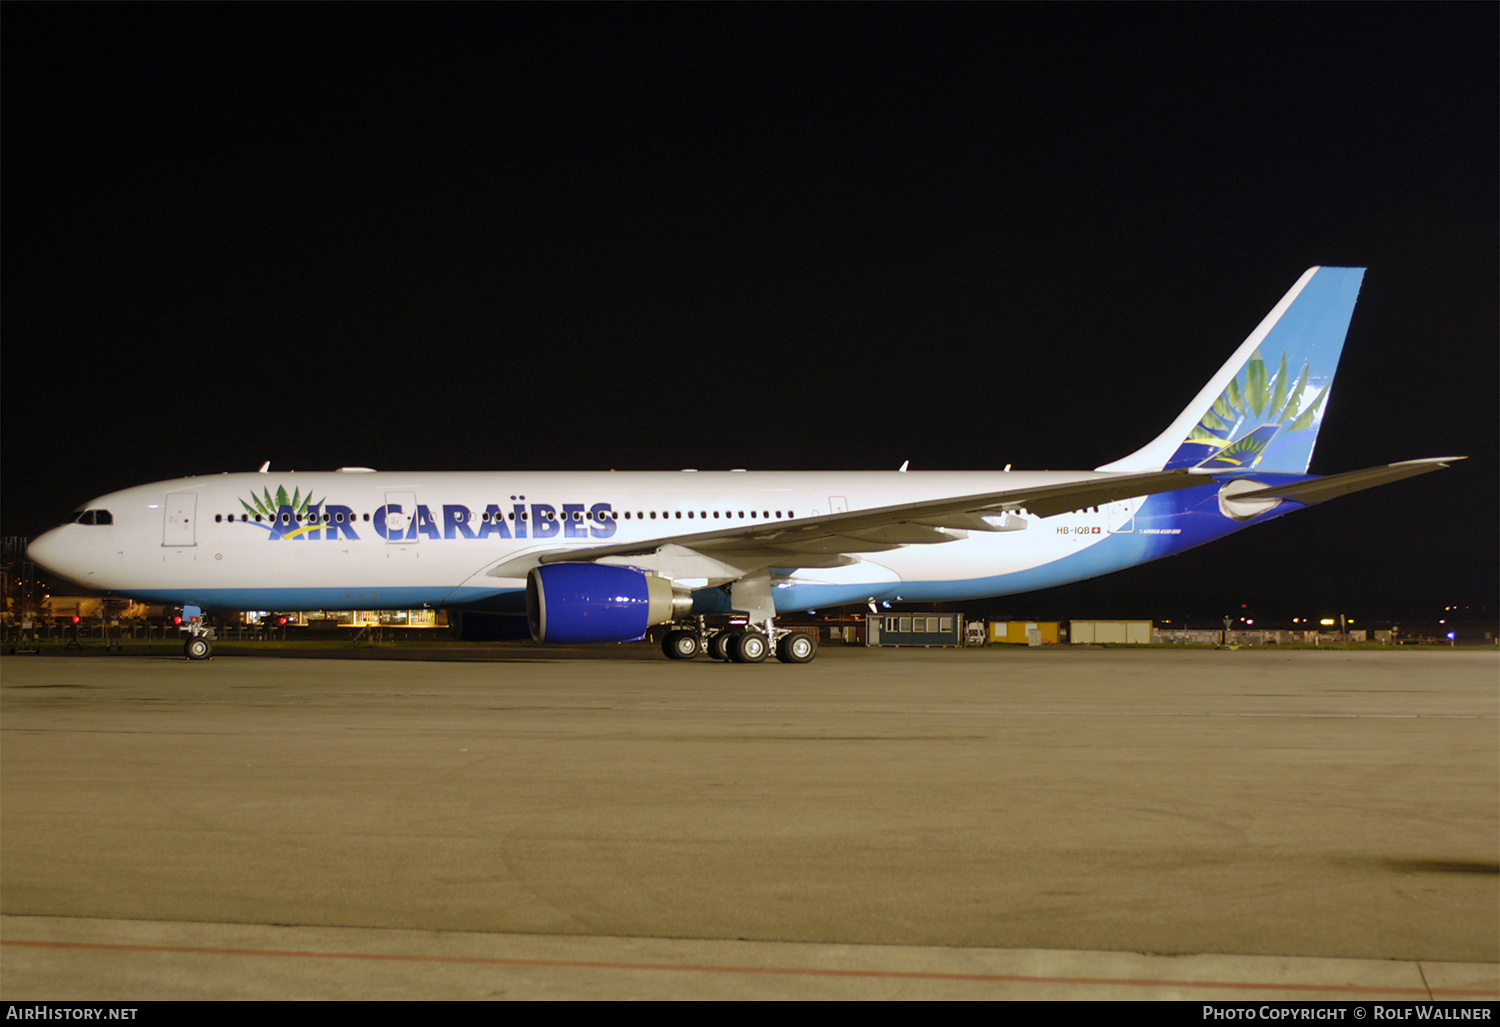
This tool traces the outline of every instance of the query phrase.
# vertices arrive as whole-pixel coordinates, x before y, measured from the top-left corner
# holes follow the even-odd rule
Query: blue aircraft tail
[[[1104,471],[1139,472],[1195,467],[1210,472],[1244,470],[1306,473],[1363,276],[1363,268],[1316,267],[1307,271],[1166,431],[1136,453],[1097,469]]]

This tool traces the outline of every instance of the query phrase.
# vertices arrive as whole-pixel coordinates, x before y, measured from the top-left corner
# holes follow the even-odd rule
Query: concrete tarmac
[[[1494,650],[824,649],[810,666],[673,663],[644,645],[575,650],[508,645],[464,648],[460,660],[7,656],[0,667],[0,999],[286,997],[933,997],[1492,1000],[1500,996],[1500,658]]]

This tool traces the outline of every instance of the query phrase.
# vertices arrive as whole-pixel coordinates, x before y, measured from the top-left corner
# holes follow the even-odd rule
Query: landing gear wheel
[[[690,660],[697,656],[700,650],[699,640],[695,633],[684,630],[674,630],[668,632],[663,640],[662,646],[666,657],[677,660]]]
[[[710,638],[705,648],[710,657],[719,661],[730,661],[729,648],[731,643],[741,632],[726,629],[717,633]]]
[[[785,663],[809,663],[816,655],[816,639],[808,632],[792,632],[783,637],[777,645],[777,659]]]
[[[755,664],[765,661],[769,651],[769,644],[766,636],[754,631],[747,631],[737,636],[727,647],[728,656],[735,662]]]
[[[210,658],[212,653],[212,644],[208,638],[200,636],[192,636],[187,639],[184,648],[185,654],[189,660],[202,660]]]

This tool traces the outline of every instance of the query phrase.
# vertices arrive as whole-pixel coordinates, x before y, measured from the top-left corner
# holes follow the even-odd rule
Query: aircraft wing
[[[725,559],[743,567],[747,562],[768,566],[838,565],[838,555],[889,550],[905,545],[948,542],[965,537],[968,531],[1007,531],[1025,526],[1008,514],[1022,509],[1043,518],[1131,497],[1176,490],[1212,482],[1210,477],[1187,469],[1126,475],[1106,474],[1065,483],[917,502],[661,537],[629,543],[549,551],[534,557],[536,563],[591,561],[607,557],[645,555],[670,545]],[[505,572],[515,574],[516,568],[508,564]]]
[[[1239,493],[1235,496],[1235,500],[1248,501],[1271,499],[1285,499],[1304,504],[1310,505],[1388,483],[1446,468],[1453,462],[1467,458],[1460,456],[1449,456],[1399,462],[1295,483]]]

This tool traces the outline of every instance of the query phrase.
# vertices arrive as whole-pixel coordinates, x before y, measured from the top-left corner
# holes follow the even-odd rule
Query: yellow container
[[[1031,640],[1031,632],[1036,631],[1042,644],[1056,644],[1059,640],[1060,622],[1006,621],[992,621],[989,625],[989,639],[992,644],[1029,644]]]

